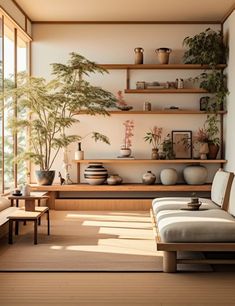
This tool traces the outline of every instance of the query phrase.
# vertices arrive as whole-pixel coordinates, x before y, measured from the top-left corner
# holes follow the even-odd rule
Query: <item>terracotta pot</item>
[[[208,159],[216,159],[218,153],[220,148],[220,146],[215,144],[209,143],[208,146],[209,146],[209,150],[208,155],[207,154]]]
[[[159,158],[159,156],[158,149],[152,149],[151,159],[156,160],[160,159]]]
[[[154,51],[157,53],[159,62],[161,64],[168,64],[169,60],[169,56],[172,51],[170,48],[159,48]]]

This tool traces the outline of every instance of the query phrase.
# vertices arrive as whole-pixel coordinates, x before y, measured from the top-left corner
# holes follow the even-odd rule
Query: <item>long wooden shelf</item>
[[[142,159],[132,159],[118,158],[114,159],[90,159],[78,160],[74,160],[72,161],[78,164],[96,163],[121,163],[138,164],[142,163],[142,164],[146,163],[151,164],[220,164],[224,163],[223,164],[227,162],[227,160],[221,159],[212,160],[206,159],[208,160],[192,159],[182,159],[166,160],[162,160]]]
[[[209,114],[208,112],[204,111],[197,110],[191,109],[187,109],[169,110],[171,109],[163,110],[159,109],[159,110],[146,111],[140,110],[134,110],[124,111],[118,110],[120,111],[112,110],[108,111],[111,115],[114,114],[120,115],[124,115],[128,114],[128,115],[132,114],[151,115],[157,114],[170,115],[182,115],[187,114],[198,115]],[[89,114],[85,111],[81,111],[76,113],[76,114],[81,115],[85,115]],[[221,114],[222,115],[227,113],[227,111],[218,111],[217,114]]]
[[[190,64],[100,64],[100,66],[104,68],[109,70],[120,69],[147,69],[145,70],[152,69],[163,69],[161,70],[170,69],[177,69],[186,70],[190,69],[195,70],[193,69],[199,70],[212,69],[208,66],[210,65]],[[216,66],[216,69],[222,69],[226,68],[226,65],[225,64],[221,64]]]
[[[31,189],[34,191],[60,192],[64,191],[68,192],[72,191],[85,192],[91,191],[98,192],[98,191],[121,192],[143,191],[148,192],[152,191],[155,192],[168,192],[172,191],[181,192],[194,192],[198,191],[211,192],[211,184],[197,185],[189,185],[181,184],[169,186],[164,185],[160,184],[148,185],[134,183],[132,184],[110,185],[95,185],[83,184],[61,185],[55,185],[47,186],[31,185]]]
[[[194,94],[203,93],[207,93],[207,91],[203,89],[199,88],[185,88],[181,89],[125,89],[124,91],[125,93],[140,94],[149,94],[153,93],[168,94]]]

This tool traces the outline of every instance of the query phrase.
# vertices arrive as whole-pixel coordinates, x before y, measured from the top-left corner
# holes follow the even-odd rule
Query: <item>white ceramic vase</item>
[[[175,185],[177,181],[178,177],[176,169],[172,168],[166,168],[168,169],[163,169],[160,174],[160,179],[162,184],[165,185]]]
[[[205,184],[206,180],[207,180],[208,172],[207,168],[203,167],[205,166],[197,165],[189,165],[184,168],[183,173],[184,178],[187,184],[192,185],[200,185]]]

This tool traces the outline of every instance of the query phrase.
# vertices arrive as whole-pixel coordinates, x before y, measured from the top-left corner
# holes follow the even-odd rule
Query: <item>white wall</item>
[[[225,39],[229,46],[229,56],[227,72],[228,80],[228,87],[230,93],[227,100],[227,107],[228,113],[226,117],[226,130],[225,145],[225,149],[226,159],[228,159],[228,162],[225,168],[230,171],[235,171],[235,145],[234,147],[235,139],[235,102],[234,104],[235,98],[235,88],[234,84],[235,80],[235,50],[235,10],[232,15],[228,19],[224,25],[224,33]]]
[[[183,52],[182,41],[187,36],[191,36],[205,30],[209,25],[33,25],[33,33],[34,41],[32,45],[32,74],[38,76],[50,77],[50,64],[54,62],[66,62],[69,53],[73,51],[80,53],[89,59],[101,63],[134,63],[134,47],[144,47],[144,63],[157,63],[157,58],[154,49],[161,47],[169,47],[173,49],[170,59],[170,63],[180,63]],[[165,135],[172,130],[190,130],[195,131],[202,126],[206,118],[205,116],[143,115],[133,115],[113,115],[109,118],[99,117],[79,116],[80,123],[69,132],[83,135],[94,130],[105,134],[111,139],[111,147],[101,143],[97,145],[89,139],[85,140],[83,147],[85,151],[85,158],[115,158],[118,154],[123,137],[123,122],[128,119],[134,119],[135,125],[133,144],[133,153],[136,158],[150,158],[151,147],[144,142],[143,138],[146,131],[155,125],[163,127]],[[133,105],[135,109],[142,109],[144,102],[148,101],[152,103],[153,109],[175,106],[188,109],[199,108],[199,100],[201,95],[187,94],[152,94],[146,95],[126,94],[125,98],[129,104]],[[178,77],[197,76],[201,71],[176,71],[172,70],[162,71],[149,70],[147,71],[131,71],[131,83],[133,89],[137,80],[154,81],[173,81]],[[92,76],[91,81],[116,94],[117,90],[125,90],[125,70],[111,70],[109,75],[101,76]],[[157,174],[161,171],[159,167],[147,165],[129,166],[118,166],[110,165],[106,167],[112,172],[118,173],[124,177],[125,182],[131,181],[140,182],[142,174],[147,170],[151,170]],[[53,168],[61,172],[61,163],[62,157],[60,154]],[[70,147],[70,159],[73,159],[76,143]],[[71,170],[74,181],[76,176],[76,168],[74,163]],[[219,25],[211,27],[218,29]],[[178,167],[180,173],[183,167]],[[210,180],[214,171],[211,171]],[[210,169],[215,170],[212,165]]]

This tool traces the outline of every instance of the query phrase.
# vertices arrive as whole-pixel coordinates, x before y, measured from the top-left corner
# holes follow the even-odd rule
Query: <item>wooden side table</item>
[[[50,235],[50,225],[49,208],[47,207],[37,207],[35,211],[29,212],[31,211],[26,211],[22,208],[18,208],[15,212],[8,216],[9,222],[9,233],[8,240],[9,244],[13,244],[13,224],[15,221],[15,234],[18,235],[18,223],[21,221],[30,221],[34,222],[34,244],[37,244],[38,223],[38,221],[42,215],[47,214],[47,234]]]
[[[19,205],[19,200],[24,200],[25,202],[25,210],[28,211],[33,211],[33,209],[35,206],[36,199],[38,202],[38,206],[40,206],[40,204],[41,200],[46,199],[50,198],[49,197],[43,194],[35,193],[31,193],[30,196],[14,196],[12,195],[7,198],[11,201],[11,206],[15,206],[13,205],[15,204],[17,208]]]

